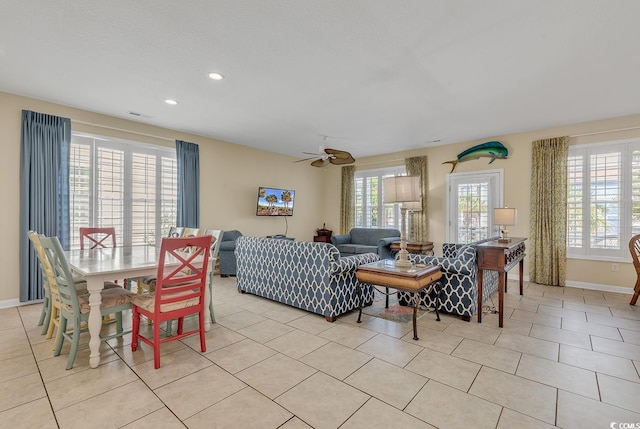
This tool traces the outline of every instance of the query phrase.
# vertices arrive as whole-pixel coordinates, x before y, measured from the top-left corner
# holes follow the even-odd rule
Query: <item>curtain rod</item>
[[[171,139],[166,137],[157,136],[150,134],[138,132],[120,128],[99,124],[72,119],[72,125],[74,122],[80,124],[98,127],[101,128],[133,134],[158,139],[164,140],[172,142],[175,142],[175,139]]]
[[[616,129],[598,131],[587,133],[583,133],[579,134],[569,135],[570,138],[577,137],[595,135],[606,133],[633,130],[640,129],[640,126],[634,126],[636,127],[631,127]]]

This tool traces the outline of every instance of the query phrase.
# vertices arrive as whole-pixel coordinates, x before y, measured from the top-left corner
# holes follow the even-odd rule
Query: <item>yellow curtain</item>
[[[427,205],[428,177],[427,156],[406,158],[405,163],[407,175],[420,177],[422,210],[409,212],[409,225],[410,229],[409,238],[418,242],[424,242],[428,240],[428,226]]]
[[[567,178],[568,136],[541,140],[532,142],[532,162],[531,185],[529,255],[529,276],[531,282],[548,285],[565,286],[566,272],[566,236]]]
[[[355,225],[355,186],[354,182],[355,172],[355,166],[342,166],[342,180],[341,201],[340,224],[340,234],[347,234]]]

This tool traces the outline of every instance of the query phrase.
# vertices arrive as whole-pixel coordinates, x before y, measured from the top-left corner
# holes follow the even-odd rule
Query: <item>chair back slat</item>
[[[204,306],[204,294],[206,283],[206,275],[210,257],[211,235],[193,237],[167,238],[162,240],[155,291],[156,295],[155,313],[160,315],[163,304],[173,304],[182,301],[186,302],[193,299],[199,299],[199,306]],[[165,266],[169,261],[173,261],[178,260],[178,265],[165,270]]]
[[[89,249],[112,247],[116,248],[116,235],[114,227],[79,227],[80,239],[80,245],[81,249],[85,249],[85,240],[87,240],[87,244]]]
[[[56,236],[51,237],[47,237],[40,235],[40,239],[53,273],[52,291],[55,284],[61,303],[70,306],[74,309],[74,313],[79,311],[79,305],[75,281],[73,277],[72,272],[60,243]]]

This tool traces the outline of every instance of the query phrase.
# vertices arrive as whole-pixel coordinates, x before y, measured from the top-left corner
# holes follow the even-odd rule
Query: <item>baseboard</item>
[[[2,309],[16,307],[27,305],[29,305],[42,302],[42,300],[33,301],[25,302],[20,302],[19,299],[14,299],[10,300],[0,301],[0,309]]]
[[[633,293],[633,288],[622,287],[618,286],[580,282],[570,281],[565,283],[567,287],[579,288],[599,291],[606,292],[618,293],[632,295]]]
[[[623,294],[632,295],[634,289],[625,287],[602,284],[588,283],[586,282],[568,281],[566,283],[566,287],[578,288],[583,289],[594,290],[604,292],[619,293]],[[518,281],[519,279],[518,274],[516,269],[513,274],[509,273],[508,276],[508,280]],[[523,276],[523,280],[528,283],[529,279],[528,276]]]

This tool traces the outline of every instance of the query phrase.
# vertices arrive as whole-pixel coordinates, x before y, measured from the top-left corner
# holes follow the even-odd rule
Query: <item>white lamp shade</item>
[[[420,201],[420,190],[419,177],[415,176],[396,176],[396,177],[383,178],[383,201],[385,204],[390,203],[403,203]]]
[[[510,208],[504,207],[506,208],[494,208],[494,224],[499,225],[511,226],[517,224],[517,210],[514,208]]]

